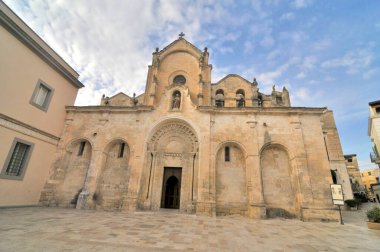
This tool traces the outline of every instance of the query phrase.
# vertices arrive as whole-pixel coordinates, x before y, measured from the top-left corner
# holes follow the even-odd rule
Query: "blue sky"
[[[109,96],[121,91],[131,95],[135,92],[139,94],[144,90],[148,65],[151,61],[151,54],[157,46],[162,48],[178,37],[178,33],[182,31],[186,34],[185,38],[201,49],[207,46],[210,52],[210,62],[213,66],[212,81],[216,82],[225,75],[231,73],[239,74],[250,81],[256,76],[261,91],[269,93],[273,83],[279,88],[285,86],[289,89],[293,106],[327,107],[334,111],[336,121],[345,155],[357,153],[361,169],[376,167],[369,162],[370,140],[367,134],[368,120],[368,102],[380,99],[380,1],[352,0],[296,0],[292,1],[266,0],[235,1],[227,0],[181,1],[177,0],[145,1],[138,0],[118,1],[92,0],[90,6],[88,1],[61,0],[54,1],[32,0],[4,0],[7,4],[56,51],[79,72],[81,81],[87,86],[79,92],[76,105],[98,104],[103,93]]]

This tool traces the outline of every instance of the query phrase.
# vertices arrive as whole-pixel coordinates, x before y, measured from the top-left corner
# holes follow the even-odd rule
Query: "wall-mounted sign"
[[[341,184],[331,184],[331,190],[333,202],[334,205],[344,205],[344,200],[342,186]]]

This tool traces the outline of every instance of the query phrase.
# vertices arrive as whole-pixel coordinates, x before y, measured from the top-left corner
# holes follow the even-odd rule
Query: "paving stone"
[[[338,223],[305,222],[283,219],[257,220],[237,216],[211,217],[190,215],[175,213],[157,212],[153,214],[149,212],[125,213],[82,210],[58,208],[44,208],[40,207],[26,208],[0,209],[0,251],[157,251],[311,251],[380,251],[380,231],[369,230],[366,225],[365,211],[374,204],[364,204],[361,210],[353,212],[343,211],[345,226]]]

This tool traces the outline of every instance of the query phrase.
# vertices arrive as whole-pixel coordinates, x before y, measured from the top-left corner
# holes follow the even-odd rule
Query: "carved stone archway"
[[[198,146],[198,140],[195,132],[190,125],[182,121],[176,120],[173,121],[165,122],[157,126],[155,131],[154,129],[154,133],[151,137],[148,143],[148,151],[160,151],[160,140],[164,138],[169,135],[176,135],[185,137],[190,140],[191,145],[189,150],[192,152],[197,152]]]
[[[182,179],[180,191],[180,202],[179,211],[194,212],[195,209],[197,176],[194,176],[198,168],[197,162],[198,158],[198,138],[193,128],[186,122],[178,120],[170,120],[162,123],[155,127],[152,131],[153,132],[147,143],[147,149],[141,183],[140,192],[139,207],[148,210],[159,210],[162,205],[162,191],[164,170],[169,167],[179,168],[182,172]]]

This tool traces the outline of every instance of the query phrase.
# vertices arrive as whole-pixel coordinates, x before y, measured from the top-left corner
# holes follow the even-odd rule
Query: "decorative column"
[[[161,185],[162,185],[163,176],[162,169],[164,166],[164,153],[162,152],[157,152],[154,160],[152,172],[151,183],[150,191],[148,200],[150,205],[150,209],[156,211],[160,210],[161,202],[161,197],[160,197],[162,189]]]
[[[209,132],[205,132],[198,137],[201,139],[205,139],[200,147],[199,156],[199,167],[203,167],[198,169],[198,190],[196,210],[197,214],[201,215],[216,216],[215,187],[215,159],[212,135],[213,135],[213,125],[215,122],[213,116],[214,115],[210,115],[210,127]]]
[[[193,199],[193,192],[194,188],[193,187],[194,175],[193,171],[194,167],[194,154],[196,153],[184,153],[182,156],[181,164],[183,168],[182,171],[182,177],[181,192],[183,189],[186,194],[186,195],[182,194],[181,197],[181,205],[183,205],[182,209],[185,209],[187,213],[192,214],[190,213],[194,213],[195,209],[194,203],[192,197]]]
[[[261,172],[260,158],[259,151],[260,153],[258,135],[257,122],[255,118],[252,118],[252,120],[247,122],[249,126],[252,137],[250,143],[252,152],[247,154],[246,163],[246,167],[248,175],[248,185],[247,192],[248,190],[249,201],[248,216],[251,218],[265,218],[266,214],[266,210],[264,201],[263,196],[263,188]]]

